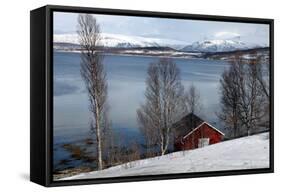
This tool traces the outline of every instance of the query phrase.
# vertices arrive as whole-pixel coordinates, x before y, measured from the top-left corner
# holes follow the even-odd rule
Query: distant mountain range
[[[106,47],[124,48],[151,47],[170,47],[177,50],[181,49],[187,45],[187,43],[186,42],[170,39],[156,38],[152,38],[136,36],[123,35],[115,34],[102,33],[101,36],[101,44]],[[55,34],[54,37],[54,43],[58,43],[79,44],[77,34]]]
[[[245,43],[239,40],[205,40],[203,41],[199,41],[195,42],[190,45],[188,45],[182,49],[182,51],[191,52],[226,52],[240,50],[246,50],[251,49],[265,47],[262,45]]]
[[[157,38],[152,38],[136,36],[132,36],[115,34],[101,33],[101,44],[106,47],[113,48],[124,48],[128,49],[133,48],[142,48],[146,47],[147,48],[152,47],[150,48],[161,47],[169,47],[175,50],[175,51],[190,52],[213,53],[218,52],[226,52],[240,50],[246,50],[250,49],[267,47],[267,45],[261,44],[251,43],[244,41],[240,40],[240,38],[230,39],[209,40],[197,41],[191,44],[181,41],[171,39]],[[61,49],[77,49],[79,46],[78,38],[77,34],[54,34],[54,48]]]

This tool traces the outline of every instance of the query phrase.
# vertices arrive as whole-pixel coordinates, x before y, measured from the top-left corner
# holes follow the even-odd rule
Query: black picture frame
[[[239,175],[247,174],[270,173],[274,173],[274,81],[274,20],[270,19],[220,16],[210,15],[201,15],[177,13],[158,12],[154,12],[130,10],[106,9],[100,8],[78,7],[64,6],[49,5],[30,11],[30,46],[31,78],[30,83],[31,87],[30,94],[31,94],[30,101],[30,180],[44,186],[55,186],[76,185],[87,184],[110,183],[155,180],[169,179],[190,178],[216,176]],[[188,173],[159,175],[151,176],[136,176],[112,178],[104,178],[64,181],[53,181],[52,177],[53,141],[53,129],[52,125],[53,119],[53,62],[52,58],[53,52],[53,11],[67,12],[104,14],[133,16],[146,17],[171,18],[211,21],[239,22],[246,23],[268,24],[270,27],[270,113],[270,168],[241,170],[219,171]]]

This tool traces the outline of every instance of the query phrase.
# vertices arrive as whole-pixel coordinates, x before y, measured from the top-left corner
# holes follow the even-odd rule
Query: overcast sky
[[[132,35],[148,37],[166,38],[184,41],[184,42],[191,43],[195,41],[207,39],[229,39],[238,36],[242,36],[243,40],[255,43],[269,44],[269,25],[263,24],[257,24],[225,22],[204,21],[188,20],[174,19],[156,18],[144,17],[124,16],[102,15],[94,14],[101,27],[102,32],[109,33],[127,35]],[[75,33],[77,25],[77,13],[70,13],[54,12],[54,33]]]

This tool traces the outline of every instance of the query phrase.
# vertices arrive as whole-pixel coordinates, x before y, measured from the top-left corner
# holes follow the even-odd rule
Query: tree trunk
[[[95,120],[96,124],[96,132],[97,148],[98,164],[98,169],[101,170],[103,169],[102,156],[102,146],[100,126],[100,111],[98,106],[96,104],[96,116]],[[97,102],[96,99],[95,102]]]

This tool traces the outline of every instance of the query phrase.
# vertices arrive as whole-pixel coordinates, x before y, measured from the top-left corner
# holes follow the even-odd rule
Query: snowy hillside
[[[107,47],[129,48],[138,47],[160,47],[158,46],[166,47],[170,47],[176,49],[180,49],[184,47],[187,43],[180,41],[171,39],[155,38],[151,38],[136,36],[123,35],[115,34],[102,33],[101,36],[101,44]],[[54,34],[54,42],[57,43],[62,43],[79,44],[77,34]]]
[[[238,37],[240,38],[209,40],[197,41],[191,44],[185,42],[172,39],[156,38],[152,38],[137,36],[123,35],[117,34],[101,33],[101,44],[106,47],[115,48],[132,48],[155,47],[169,47],[178,50],[188,52],[224,52],[240,50],[246,50],[256,48],[267,47],[267,44],[257,44],[252,42],[248,42],[245,38]],[[54,38],[55,48],[62,49],[77,49],[79,44],[78,39],[78,34],[54,34]]]
[[[116,177],[123,176],[146,175],[176,173],[199,172],[211,171],[244,169],[263,168],[269,168],[269,134],[265,133],[256,135],[223,142],[198,149],[188,151],[171,153],[164,156],[141,160],[136,161],[113,167],[100,171],[94,171],[92,172],[79,174],[75,176],[65,178],[62,180],[75,179],[97,178],[106,177]]]
[[[245,50],[255,48],[259,48],[264,46],[262,45],[261,45],[250,43],[246,43],[239,40],[234,40],[236,39],[229,40],[221,39],[219,40],[207,40],[194,42],[194,43],[183,48],[182,51],[191,52],[225,52],[239,50]]]

